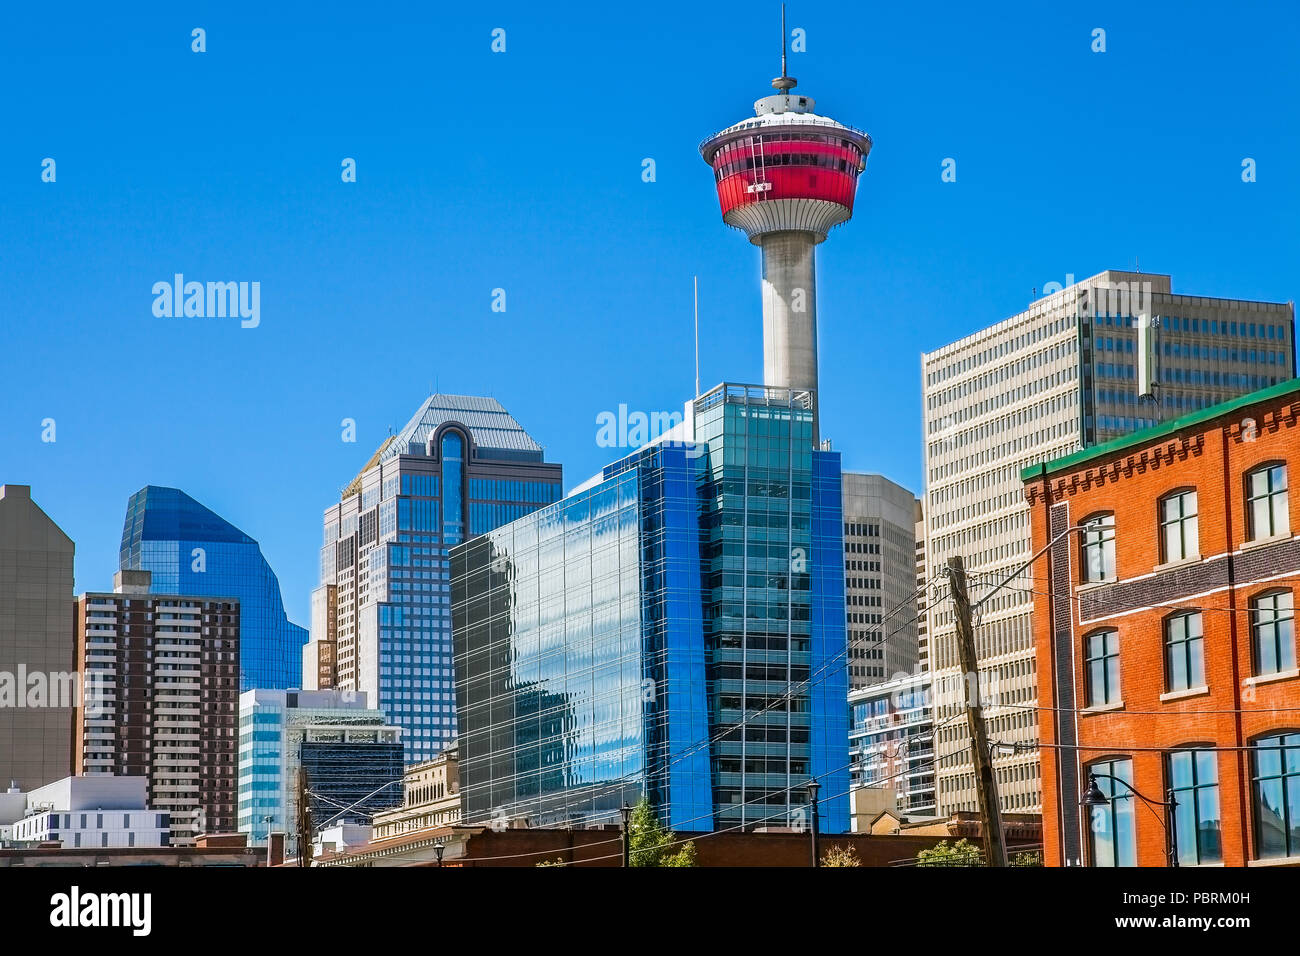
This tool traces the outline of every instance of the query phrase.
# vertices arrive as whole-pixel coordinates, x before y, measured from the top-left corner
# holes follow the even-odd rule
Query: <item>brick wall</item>
[[[1039,709],[1044,795],[1044,846],[1047,865],[1065,864],[1063,830],[1076,825],[1086,848],[1088,835],[1077,807],[1062,805],[1059,775],[1080,773],[1080,793],[1087,785],[1079,766],[1111,755],[1132,757],[1135,788],[1160,801],[1167,786],[1163,751],[1198,744],[1241,749],[1264,732],[1300,729],[1300,713],[1264,712],[1272,708],[1300,708],[1300,678],[1254,685],[1249,600],[1266,590],[1295,587],[1300,575],[1300,541],[1290,537],[1262,546],[1251,544],[1246,518],[1245,474],[1263,463],[1284,462],[1288,465],[1291,534],[1300,529],[1300,396],[1293,390],[1157,438],[1090,456],[1074,465],[1036,476],[1025,484],[1032,514],[1032,552],[1046,547],[1049,508],[1067,504],[1071,526],[1099,512],[1113,512],[1116,531],[1117,584],[1081,585],[1079,535],[1071,534],[1069,548],[1055,549],[1031,567],[1035,591],[1034,624],[1040,708],[1062,708],[1062,718],[1074,721],[1080,750],[1057,749],[1056,710]],[[1217,753],[1224,864],[1243,865],[1255,856],[1251,814],[1251,756],[1243,749]],[[1165,700],[1164,620],[1178,608],[1201,608],[1207,692]],[[1121,709],[1075,715],[1075,708],[1085,708],[1084,638],[1099,627],[1119,630]],[[1177,567],[1161,567],[1159,499],[1182,487],[1197,490],[1200,559]],[[1135,813],[1138,865],[1160,866],[1165,864],[1165,832],[1157,818],[1138,805]],[[1048,595],[1053,558],[1068,557],[1071,601],[1053,606]],[[1076,700],[1058,700],[1057,668],[1063,664],[1073,668]],[[1050,635],[1068,624],[1073,660],[1058,661]],[[1061,608],[1068,608],[1069,621],[1060,620]]]

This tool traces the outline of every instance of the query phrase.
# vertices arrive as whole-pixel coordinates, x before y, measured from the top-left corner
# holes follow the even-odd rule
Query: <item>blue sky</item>
[[[128,494],[149,483],[180,487],[258,539],[280,578],[290,617],[306,625],[323,511],[389,431],[402,425],[431,389],[496,396],[564,466],[569,487],[618,454],[595,443],[602,410],[678,410],[692,390],[691,275],[699,274],[703,384],[762,378],[758,251],[720,221],[710,173],[695,149],[702,138],[747,116],[778,70],[778,3],[758,4],[256,4],[8,5],[0,33],[0,481],[31,484],[36,501],[77,541],[77,590],[110,586]],[[807,52],[790,55],[790,71],[821,111],[874,136],[853,219],[818,250],[823,429],[851,468],[879,471],[921,490],[919,354],[1021,310],[1046,283],[1131,266],[1172,274],[1175,292],[1287,301],[1296,296],[1300,157],[1300,15],[1293,4],[862,4],[792,2],[788,26],[806,31]],[[261,282],[261,325],[243,330],[237,320],[155,318],[151,286],[179,271],[191,279]],[[342,158],[356,158],[357,183],[340,182]],[[206,29],[207,52],[191,52],[192,28]],[[491,30],[506,29],[506,53],[491,53]],[[940,182],[942,160],[957,160],[957,182]],[[1243,158],[1257,161],[1258,182],[1241,182]],[[356,419],[357,443],[341,441],[343,418]],[[506,312],[490,311],[492,289],[506,289]],[[1091,52],[1093,29],[1106,30],[1106,53]],[[43,158],[56,160],[56,182],[41,182]],[[656,182],[641,181],[645,157],[656,160]],[[56,420],[56,442],[41,441],[45,418]]]

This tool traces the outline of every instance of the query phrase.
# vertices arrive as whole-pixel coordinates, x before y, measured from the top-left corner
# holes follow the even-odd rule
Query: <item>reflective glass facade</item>
[[[308,686],[348,688],[366,693],[403,732],[404,760],[412,764],[435,758],[457,735],[452,666],[448,547],[561,497],[561,466],[543,462],[541,449],[494,399],[436,395],[428,399],[405,429],[386,443],[345,491],[341,502],[325,511],[320,586],[313,600],[312,643],[307,652]]]
[[[848,830],[848,730],[839,455],[812,449],[812,398],[805,392],[724,385],[696,401],[694,443],[650,446],[606,469],[597,484],[451,552],[461,781],[466,821],[527,817],[535,825],[616,820],[618,807],[647,792],[667,825],[683,830],[786,825],[806,820],[805,783],[813,776],[822,784],[822,824],[829,832]]]
[[[261,553],[258,542],[178,489],[147,486],[129,498],[121,542],[119,569],[151,571],[151,593],[239,598],[241,613],[240,662],[240,689],[298,687],[301,682],[302,647],[309,635],[306,629],[287,621],[278,580]]]

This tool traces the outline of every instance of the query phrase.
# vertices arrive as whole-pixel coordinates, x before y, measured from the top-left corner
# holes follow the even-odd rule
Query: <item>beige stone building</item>
[[[73,707],[80,692],[80,681],[76,678],[73,618],[73,577],[74,543],[32,499],[29,485],[0,485],[0,789],[14,782],[27,792],[70,775]]]
[[[461,810],[456,751],[454,747],[431,760],[409,766],[405,769],[403,785],[404,798],[401,806],[375,815],[372,821],[372,840],[379,840],[418,830],[454,825],[460,822]]]

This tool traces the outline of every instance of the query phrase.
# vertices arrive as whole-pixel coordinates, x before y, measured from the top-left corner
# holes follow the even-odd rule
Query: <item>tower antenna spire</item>
[[[787,50],[785,4],[782,2],[781,9],[782,52],[782,77],[787,77]]]
[[[787,92],[796,85],[797,80],[787,75],[787,39],[785,9],[785,3],[781,4],[781,23],[782,41],[781,64],[781,76],[772,80],[772,86],[780,92]]]

